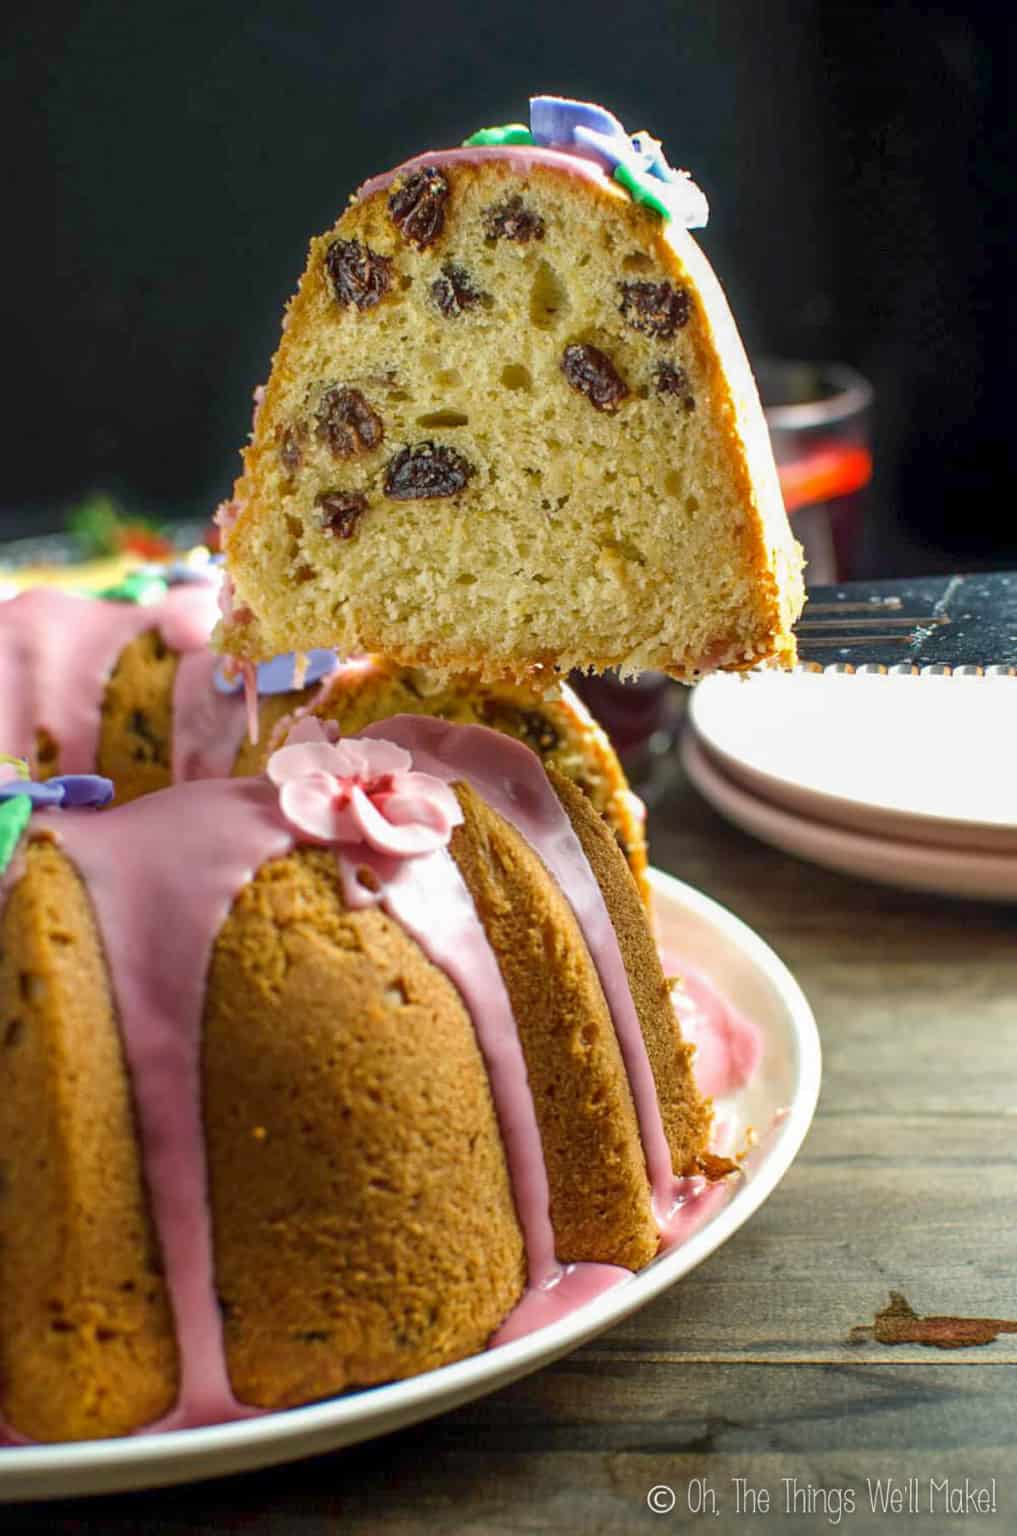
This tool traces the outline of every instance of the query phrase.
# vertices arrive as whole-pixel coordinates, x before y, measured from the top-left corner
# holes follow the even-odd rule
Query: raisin
[[[141,710],[133,710],[128,717],[127,730],[134,739],[129,748],[131,759],[136,762],[155,764],[168,767],[169,762],[165,743],[151,725],[145,713]]]
[[[527,243],[531,240],[543,240],[545,233],[545,223],[541,216],[525,206],[520,196],[516,193],[500,204],[488,207],[483,214],[486,238],[495,240],[503,238],[520,243]]]
[[[442,265],[442,275],[433,281],[430,289],[433,300],[443,315],[450,318],[456,316],[477,305],[489,302],[489,296],[476,288],[468,271],[464,267],[448,261]]]
[[[325,255],[325,266],[338,302],[347,307],[355,306],[360,311],[376,306],[389,290],[392,280],[392,261],[358,241],[337,239],[330,244]]]
[[[382,420],[358,389],[335,385],[326,389],[320,400],[316,415],[316,435],[320,441],[327,443],[333,455],[340,458],[349,458],[374,449],[382,440],[384,433]]]
[[[466,459],[450,447],[427,441],[404,449],[388,464],[384,484],[385,494],[392,500],[432,499],[453,496],[462,490],[476,470]]]
[[[618,284],[622,294],[620,311],[629,325],[643,334],[663,338],[670,337],[687,323],[691,310],[691,299],[687,290],[680,287],[676,288],[667,282],[630,281]]]
[[[691,391],[688,375],[683,367],[668,361],[662,361],[657,366],[655,372],[655,386],[658,394],[674,396],[679,400],[687,412],[695,410],[695,399]]]
[[[302,442],[306,434],[306,428],[299,424],[285,428],[281,431],[279,439],[279,455],[283,466],[287,473],[291,475],[295,473],[301,465],[303,453]]]
[[[336,492],[323,493],[316,498],[316,505],[321,508],[323,514],[322,525],[336,537],[344,540],[353,537],[358,522],[367,507],[367,498],[362,492]]]
[[[553,752],[561,743],[560,733],[545,714],[537,710],[527,710],[503,704],[494,704],[486,700],[480,711],[482,717],[494,728],[516,736],[541,755]]]
[[[424,167],[407,178],[390,196],[388,205],[393,221],[407,240],[422,250],[434,243],[442,233],[450,190],[448,181],[442,173],[433,167]]]
[[[629,394],[628,387],[607,355],[592,345],[579,343],[566,346],[561,365],[570,386],[589,399],[597,410],[613,413]]]

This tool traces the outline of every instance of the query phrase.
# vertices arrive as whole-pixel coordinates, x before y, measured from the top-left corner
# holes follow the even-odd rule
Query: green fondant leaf
[[[16,850],[21,837],[31,817],[32,803],[28,796],[20,794],[0,802],[0,874],[5,873]]]
[[[625,165],[619,165],[614,168],[613,177],[630,195],[634,201],[644,204],[660,215],[665,222],[670,222],[672,215],[670,210],[654,191],[652,186],[653,178],[636,176]]]
[[[95,595],[103,600],[140,604],[158,601],[165,596],[168,590],[166,581],[160,576],[135,570],[125,575],[119,583],[99,591]]]
[[[524,124],[508,124],[500,126],[481,129],[470,136],[463,141],[464,147],[484,146],[525,145],[534,143],[533,135]]]

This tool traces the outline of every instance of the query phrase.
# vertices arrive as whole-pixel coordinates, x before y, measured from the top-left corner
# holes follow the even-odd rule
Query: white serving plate
[[[719,675],[697,685],[690,702],[690,719],[699,738],[728,779],[751,794],[793,814],[864,834],[973,852],[1017,854],[1017,680],[1008,677],[812,674],[771,672],[744,678]]]
[[[690,781],[717,811],[740,828],[779,849],[825,867],[877,883],[941,895],[1000,902],[1017,902],[1017,854],[972,851],[850,830],[774,804],[744,788],[718,764],[690,729],[682,736],[681,761]]]
[[[62,1445],[0,1448],[0,1500],[51,1498],[142,1489],[259,1468],[341,1448],[433,1416],[495,1390],[555,1360],[651,1301],[723,1244],[767,1198],[791,1164],[812,1119],[820,1083],[820,1046],[812,1010],[792,975],[762,939],[731,913],[685,884],[656,871],[652,874],[663,946],[711,975],[734,1003],[759,1022],[764,1041],[761,1065],[748,1087],[718,1105],[718,1116],[742,1129],[753,1125],[761,1139],[745,1163],[745,1177],[731,1181],[726,1204],[712,1202],[702,1224],[687,1240],[626,1281],[557,1323],[518,1341],[415,1378],[239,1423],[163,1434]]]

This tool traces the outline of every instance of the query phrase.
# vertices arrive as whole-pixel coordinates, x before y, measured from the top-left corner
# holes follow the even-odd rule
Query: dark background
[[[424,147],[455,143],[478,126],[524,117],[531,89],[603,99],[631,129],[647,126],[708,191],[713,217],[701,239],[727,289],[751,353],[849,361],[876,385],[872,563],[888,573],[1017,557],[1007,373],[1012,310],[1007,8],[988,4],[846,4],[828,0],[628,0],[624,3],[401,4],[394,0],[209,0],[184,4],[87,0],[75,6],[9,3],[4,9],[3,136],[8,152],[3,236],[6,367],[0,533],[60,527],[65,508],[93,489],[109,489],[135,512],[202,516],[229,490],[249,421],[251,391],[266,375],[284,302],[297,283],[310,234],[329,226],[360,179]]]

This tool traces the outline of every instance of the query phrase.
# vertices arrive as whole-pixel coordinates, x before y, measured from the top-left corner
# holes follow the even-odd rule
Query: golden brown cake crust
[[[332,852],[302,849],[264,867],[240,894],[214,946],[205,1017],[204,1098],[216,1269],[231,1382],[240,1400],[275,1408],[422,1371],[480,1350],[522,1293],[525,1278],[523,1249],[486,1073],[468,1014],[450,982],[380,910],[345,911]]]
[[[570,907],[538,858],[521,837],[466,785],[455,786],[466,821],[453,835],[451,851],[471,893],[497,959],[515,1014],[544,1149],[557,1256],[564,1262],[585,1260],[639,1268],[655,1255],[658,1242],[641,1142],[631,1095],[612,1020],[594,966]]]
[[[112,779],[116,790],[114,804],[121,804],[169,786],[172,781],[172,730],[174,686],[180,656],[166,645],[157,630],[150,630],[128,643],[120,654],[104,693],[96,772]]]
[[[790,535],[755,386],[721,288],[691,237],[659,220],[615,188],[536,162],[522,175],[505,159],[442,164],[451,192],[441,235],[422,249],[399,235],[383,188],[354,202],[329,234],[313,241],[234,493],[225,551],[236,589],[235,617],[220,631],[222,648],[255,660],[281,649],[333,644],[345,651],[377,652],[406,665],[501,678],[580,667],[656,668],[686,678],[700,670],[794,660],[792,624],[802,604],[801,554]],[[426,440],[459,456],[470,471],[456,493],[429,500],[392,499],[389,477],[396,453]],[[618,318],[618,289],[624,281],[668,284],[691,296],[690,313],[664,343]],[[329,286],[329,253],[335,241],[351,243],[390,266],[379,303],[343,305]],[[628,387],[619,409],[598,412],[563,380],[564,349],[594,347],[618,367]],[[376,424],[331,462],[318,394],[331,386],[358,392]],[[485,238],[485,212],[519,190],[543,218],[547,238],[521,246]],[[451,266],[468,271],[484,298],[450,318],[430,299]],[[689,389],[663,401],[653,371],[660,362],[676,368]],[[544,444],[531,429],[537,416],[515,415],[530,394],[541,396]],[[331,508],[356,508],[337,536]]]
[[[693,1174],[699,1171],[699,1158],[706,1151],[712,1118],[711,1104],[700,1097],[692,1070],[694,1048],[683,1042],[656,947],[638,893],[624,860],[601,820],[591,815],[589,805],[570,782],[551,767],[548,776],[570,820],[600,886],[616,932],[652,1070],[675,1174]]]
[[[37,1440],[74,1440],[123,1434],[154,1420],[172,1407],[176,1391],[176,1346],[155,1237],[148,1214],[130,1094],[101,946],[87,896],[76,871],[52,843],[34,840],[24,852],[24,865],[3,910],[0,964],[0,1345],[3,1416],[22,1434]]]

